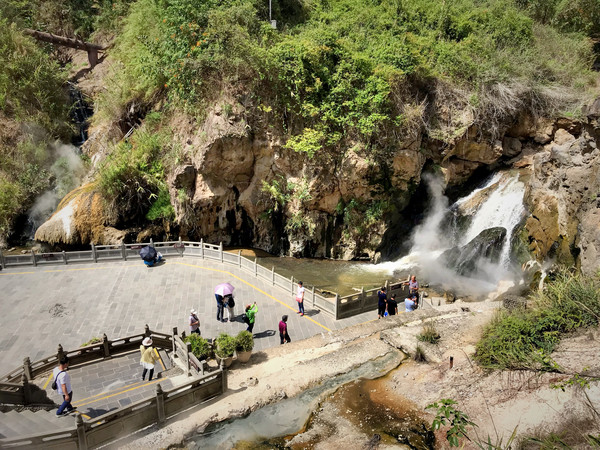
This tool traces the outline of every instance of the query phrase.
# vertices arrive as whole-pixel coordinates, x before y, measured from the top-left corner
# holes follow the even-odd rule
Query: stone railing
[[[291,297],[295,295],[297,287],[297,281],[294,277],[288,278],[276,273],[273,265],[270,269],[258,264],[257,259],[250,259],[241,255],[241,250],[236,253],[224,251],[222,243],[216,245],[203,242],[180,241],[158,242],[154,243],[151,239],[149,243],[91,246],[91,250],[79,251],[40,253],[31,252],[23,255],[5,255],[0,252],[0,264],[2,268],[31,265],[35,266],[91,262],[99,262],[115,260],[125,260],[139,258],[139,252],[142,247],[150,245],[165,256],[192,257],[216,261],[225,264],[236,266],[257,278],[268,282],[289,292]],[[305,306],[309,308],[318,309],[331,315],[337,320],[377,309],[377,288],[341,297],[337,294],[327,297],[318,292],[314,286],[305,284]],[[406,292],[399,283],[385,283],[390,286],[389,294],[397,293],[401,299]]]
[[[227,373],[223,368],[192,380],[167,391],[163,391],[159,383],[157,386],[155,396],[149,399],[139,401],[130,405],[94,418],[89,421],[84,421],[80,413],[76,415],[76,425],[72,429],[66,428],[55,432],[8,439],[0,439],[0,448],[12,448],[16,447],[29,448],[72,448],[83,450],[104,446],[122,437],[152,425],[156,424],[160,425],[170,418],[190,408],[219,395],[227,390]]]

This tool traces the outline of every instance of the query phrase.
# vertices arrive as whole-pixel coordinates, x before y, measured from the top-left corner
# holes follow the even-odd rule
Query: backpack
[[[235,302],[233,296],[229,296],[228,301],[228,307],[233,308],[235,306]]]
[[[55,378],[55,379],[52,384],[51,387],[53,390],[57,390],[58,389],[57,380],[58,376],[62,373],[66,371],[64,370],[63,370],[59,372]]]

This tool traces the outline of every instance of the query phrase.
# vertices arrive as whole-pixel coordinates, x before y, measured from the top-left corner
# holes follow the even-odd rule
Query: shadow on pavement
[[[275,330],[266,330],[261,332],[253,334],[253,338],[255,339],[259,339],[268,337],[276,335],[275,334]]]

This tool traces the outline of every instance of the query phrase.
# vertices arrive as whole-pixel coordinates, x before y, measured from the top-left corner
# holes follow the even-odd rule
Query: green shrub
[[[84,347],[99,343],[103,342],[103,339],[100,337],[92,337],[90,340],[80,345],[80,347]]]
[[[252,333],[246,330],[242,330],[235,338],[235,347],[236,351],[251,351],[254,345]]]
[[[437,344],[440,338],[440,335],[435,326],[435,324],[429,322],[429,323],[424,324],[421,333],[417,335],[417,339],[420,341],[429,343],[433,344]]]
[[[600,321],[600,288],[597,278],[589,278],[563,270],[552,276],[544,290],[533,297],[533,308],[525,310],[520,309],[510,312],[500,311],[485,329],[482,338],[478,343],[475,358],[483,367],[502,369],[534,369],[555,370],[555,364],[549,356],[559,342],[562,336],[581,327],[596,326]]]
[[[190,343],[192,352],[199,360],[207,359],[210,354],[211,350],[208,341],[196,333],[191,333],[190,335],[186,336],[184,341]]]
[[[220,333],[215,341],[216,345],[215,351],[216,355],[222,358],[233,357],[236,347],[236,339],[226,333]]]
[[[425,362],[427,361],[424,349],[419,345],[417,345],[415,351],[412,356],[413,360],[417,362]]]

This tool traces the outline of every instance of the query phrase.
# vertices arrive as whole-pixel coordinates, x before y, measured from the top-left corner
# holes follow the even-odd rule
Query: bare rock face
[[[554,132],[553,141],[544,147],[543,151],[533,156],[532,174],[525,200],[528,206],[530,213],[525,226],[528,236],[530,250],[539,262],[550,257],[560,263],[571,265],[579,263],[584,272],[591,273],[597,269],[600,244],[600,220],[598,196],[600,192],[600,153],[594,140],[584,128],[579,136],[572,135],[566,126]],[[577,130],[577,126],[570,129]]]

